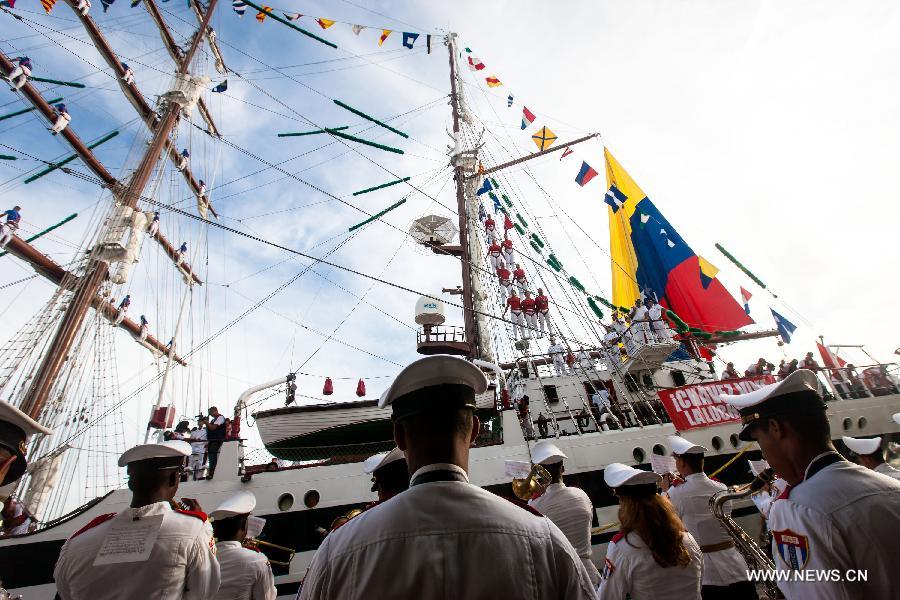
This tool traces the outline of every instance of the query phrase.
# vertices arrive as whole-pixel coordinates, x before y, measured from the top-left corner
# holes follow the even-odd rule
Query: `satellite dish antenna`
[[[413,221],[409,231],[410,235],[420,244],[432,244],[443,245],[448,244],[454,240],[459,230],[450,218],[436,215],[428,215]]]

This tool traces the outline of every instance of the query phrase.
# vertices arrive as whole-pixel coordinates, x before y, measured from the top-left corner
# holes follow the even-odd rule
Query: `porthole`
[[[740,443],[740,441],[737,434],[731,434],[729,439],[730,441],[731,446],[735,449],[739,447]]]
[[[716,451],[720,451],[722,447],[723,443],[722,439],[718,436],[714,436],[711,441],[711,445]]]
[[[858,420],[858,426],[860,430],[864,429],[867,425],[867,419],[864,417],[860,417]]]
[[[852,427],[853,423],[852,419],[846,417],[843,421],[843,428],[845,431],[849,431]]]
[[[639,464],[643,463],[645,459],[645,453],[643,449],[639,447],[635,447],[633,450],[633,457],[635,461]]]
[[[313,508],[319,504],[320,498],[320,493],[316,490],[308,490],[304,496],[304,505],[308,508]]]
[[[653,446],[652,450],[654,454],[661,456],[665,456],[666,454],[666,450],[664,446],[660,444],[657,444]]]
[[[280,511],[285,512],[291,509],[293,505],[294,501],[293,495],[289,493],[285,493],[279,497],[277,502],[277,506]]]

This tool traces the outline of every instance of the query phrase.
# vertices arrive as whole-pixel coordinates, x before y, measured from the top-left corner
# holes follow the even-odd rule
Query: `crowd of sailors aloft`
[[[391,410],[397,448],[368,458],[361,469],[371,476],[378,499],[332,522],[302,579],[296,598],[358,600],[373,598],[469,598],[621,600],[628,597],[664,600],[756,600],[760,591],[748,571],[760,567],[758,555],[768,553],[778,573],[778,592],[786,599],[891,598],[900,584],[894,550],[900,530],[900,472],[886,464],[883,438],[842,438],[845,454],[861,464],[854,464],[834,448],[819,381],[811,370],[801,369],[750,394],[721,396],[742,415],[738,438],[759,444],[776,478],[752,497],[772,538],[757,554],[748,550],[748,538],[709,510],[711,499],[727,487],[704,473],[706,448],[680,436],[667,436],[676,472],[657,473],[614,462],[605,466],[600,485],[612,491],[618,505],[618,529],[601,557],[594,557],[591,539],[596,510],[588,494],[564,478],[568,455],[547,440],[532,445],[528,457],[543,481],[520,479],[501,497],[469,482],[469,450],[480,429],[475,397],[488,389],[481,369],[457,356],[424,357],[404,368],[378,402]],[[223,499],[208,517],[195,500],[174,501],[192,449],[185,441],[175,440],[131,447],[118,462],[127,469],[131,504],[117,513],[98,515],[64,543],[52,572],[60,600],[109,600],[121,598],[273,599],[278,595],[269,563],[253,542],[265,529],[253,494],[245,490]],[[25,449],[30,435],[51,433],[10,404],[0,401],[0,487],[14,484],[27,468]],[[790,576],[810,571],[839,573],[833,578]],[[2,518],[15,520],[15,513],[8,501]],[[900,412],[891,418],[900,425]]]

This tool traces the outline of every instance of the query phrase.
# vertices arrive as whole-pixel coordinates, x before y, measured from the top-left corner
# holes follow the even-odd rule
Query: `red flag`
[[[505,215],[504,226],[504,230],[507,231],[514,228],[514,225],[512,221],[508,215]]]
[[[833,354],[830,349],[817,342],[816,344],[823,361],[824,366],[829,369],[835,369],[840,367],[844,367],[847,363],[842,359]]]
[[[564,158],[574,153],[575,152],[571,150],[569,146],[566,146],[563,152],[560,157],[560,161]]]

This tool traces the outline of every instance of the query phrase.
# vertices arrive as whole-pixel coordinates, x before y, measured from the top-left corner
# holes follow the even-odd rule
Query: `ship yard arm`
[[[38,274],[57,286],[63,285],[68,289],[75,289],[78,278],[60,265],[18,237],[13,237],[6,246],[7,251],[30,264]],[[116,323],[118,315],[118,309],[100,296],[95,296],[91,303],[94,309],[98,311],[102,316],[112,323]],[[167,355],[170,349],[157,338],[148,334],[143,344],[153,351]],[[137,338],[141,335],[140,325],[126,317],[117,326],[127,331]],[[184,367],[188,364],[181,356],[173,355],[173,360]]]
[[[159,116],[150,106],[134,82],[130,83],[125,83],[125,70],[122,65],[122,61],[116,54],[90,15],[85,15],[76,8],[77,0],[65,0],[69,5],[86,30],[92,42],[106,62],[116,75],[120,86],[127,98],[150,130],[155,131],[159,121]],[[200,185],[187,165],[181,171],[188,185],[196,197],[200,200]],[[181,157],[176,146],[169,141],[167,152],[173,165],[178,165]],[[216,131],[210,118],[207,122],[212,132]],[[214,216],[219,216],[210,204],[209,209]],[[201,113],[205,113],[205,105],[200,104],[201,108]]]
[[[112,190],[115,194],[123,188],[122,184],[113,176],[74,132],[72,127],[66,127],[60,135],[66,139],[77,154],[89,168],[102,182],[104,186]],[[53,109],[31,83],[26,83],[20,90],[31,103],[51,123],[55,120],[56,115]],[[158,232],[155,238],[175,264],[178,264],[175,249],[162,233]],[[6,73],[10,73],[14,66],[6,55],[0,50],[0,65]],[[195,282],[203,284],[188,266],[182,264],[181,268],[186,271]],[[21,240],[17,240],[23,244],[29,245]]]

